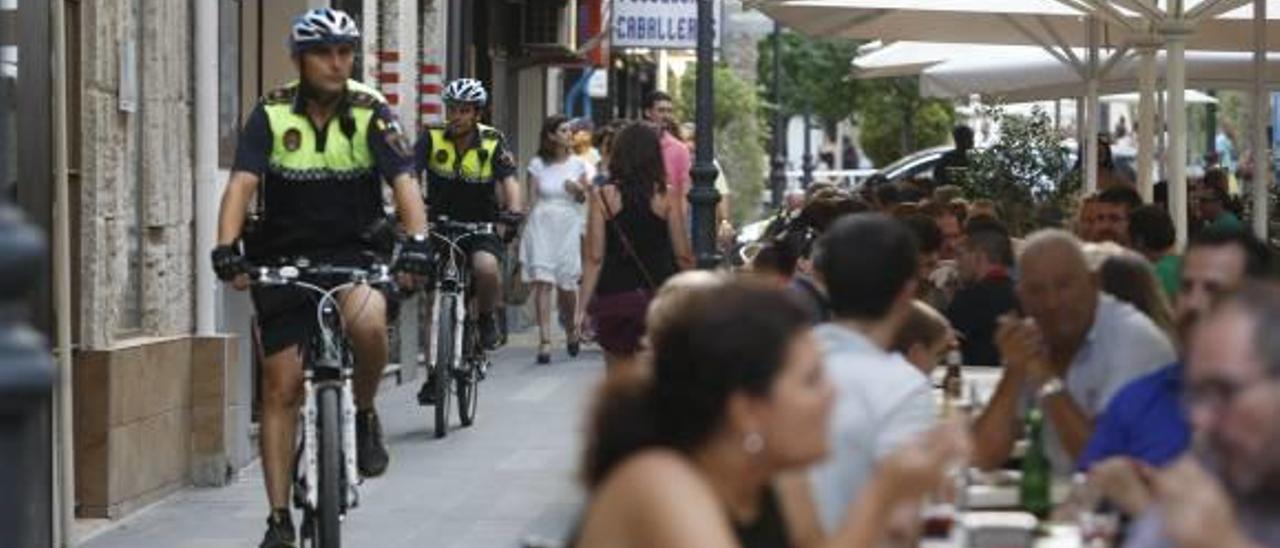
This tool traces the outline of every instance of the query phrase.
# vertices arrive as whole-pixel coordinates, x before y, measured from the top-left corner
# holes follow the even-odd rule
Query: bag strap
[[[601,193],[600,197],[605,211],[609,218],[606,220],[606,224],[613,226],[617,235],[624,247],[627,253],[640,271],[651,291],[657,290],[657,285],[654,281],[648,270],[638,256],[630,240],[617,222],[614,214],[609,206],[607,197]]]

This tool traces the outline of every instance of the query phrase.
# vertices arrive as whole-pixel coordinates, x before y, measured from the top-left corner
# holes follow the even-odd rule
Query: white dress
[[[585,225],[585,210],[565,189],[566,181],[581,182],[587,168],[580,159],[572,155],[560,163],[545,165],[541,158],[535,157],[530,163],[527,170],[529,176],[537,179],[536,200],[527,222],[520,245],[520,257],[523,265],[522,276],[525,282],[546,282],[565,290],[576,290],[581,276],[581,238]]]

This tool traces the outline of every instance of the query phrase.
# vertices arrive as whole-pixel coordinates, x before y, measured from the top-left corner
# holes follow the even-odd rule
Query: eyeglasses
[[[1216,412],[1229,407],[1243,394],[1262,386],[1271,386],[1276,379],[1264,378],[1241,382],[1218,378],[1213,378],[1186,385],[1181,396],[1181,401],[1185,409],[1191,410],[1203,406],[1207,407]]]

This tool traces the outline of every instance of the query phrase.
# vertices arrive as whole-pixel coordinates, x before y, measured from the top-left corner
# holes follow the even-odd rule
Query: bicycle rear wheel
[[[438,438],[446,437],[450,411],[450,398],[454,376],[453,363],[456,350],[454,333],[457,325],[457,295],[441,294],[438,301],[436,354],[434,362],[435,385],[434,436]]]
[[[340,548],[341,544],[340,536],[342,504],[341,498],[345,490],[342,477],[343,459],[341,441],[341,392],[335,384],[319,387],[317,394],[317,422],[318,498],[316,511],[312,524],[314,528],[312,537],[316,548]]]

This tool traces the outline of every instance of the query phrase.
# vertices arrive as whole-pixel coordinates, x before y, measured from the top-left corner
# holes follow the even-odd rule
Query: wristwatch
[[[1049,397],[1060,394],[1066,391],[1066,387],[1065,384],[1060,377],[1054,376],[1044,383],[1037,392],[1037,400],[1043,400]]]

